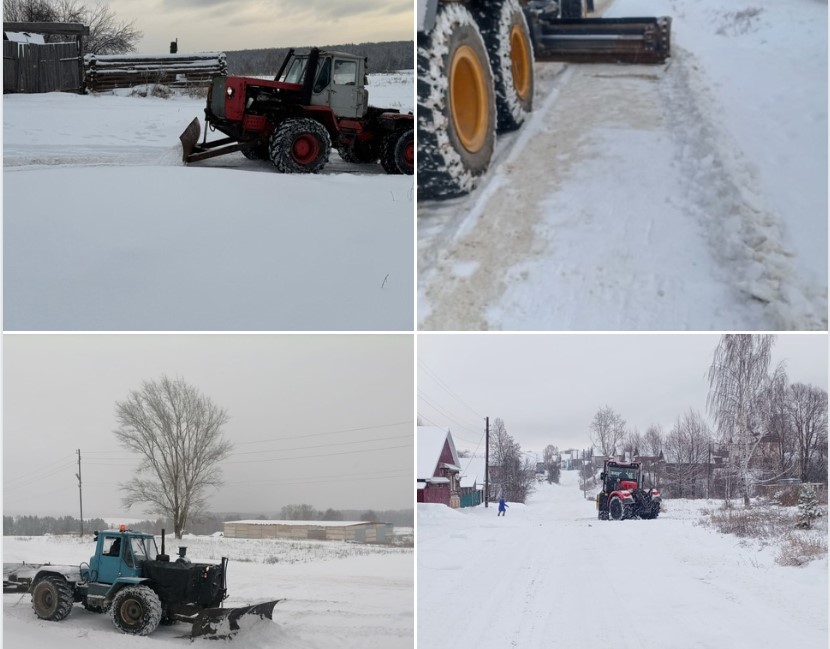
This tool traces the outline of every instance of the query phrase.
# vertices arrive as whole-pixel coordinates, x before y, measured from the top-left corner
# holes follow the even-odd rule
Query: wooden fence
[[[207,87],[212,77],[218,75],[225,76],[228,72],[224,53],[209,52],[193,54],[177,54],[153,56],[129,55],[88,55],[84,58],[87,90],[97,92],[148,84],[160,84],[172,87]]]
[[[26,44],[3,40],[3,92],[38,93],[60,91],[79,91],[82,87],[82,69],[79,51],[79,43],[69,42],[49,44]]]

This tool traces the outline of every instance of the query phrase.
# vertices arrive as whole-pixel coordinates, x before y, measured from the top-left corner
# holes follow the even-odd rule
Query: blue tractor
[[[186,547],[181,547],[175,561],[165,554],[165,535],[162,529],[162,549],[159,554],[154,535],[126,529],[122,524],[121,529],[95,532],[96,549],[88,564],[73,565],[24,565],[11,572],[4,581],[4,591],[23,591],[32,593],[32,605],[36,615],[43,620],[59,621],[71,614],[75,603],[80,603],[89,611],[100,613],[109,612],[115,626],[125,634],[148,635],[160,625],[182,621],[192,624],[191,636],[229,637],[239,630],[238,618],[248,615],[271,619],[276,600],[239,608],[222,608],[221,604],[227,597],[226,577],[228,560],[224,556],[219,564],[192,563],[186,556]]]

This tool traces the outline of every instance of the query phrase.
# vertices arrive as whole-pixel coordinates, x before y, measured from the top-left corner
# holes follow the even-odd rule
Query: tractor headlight
[[[226,90],[227,99],[232,97],[234,93],[234,89],[232,87],[228,87]]]

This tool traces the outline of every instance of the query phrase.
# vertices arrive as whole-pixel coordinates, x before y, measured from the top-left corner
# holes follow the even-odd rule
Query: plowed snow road
[[[827,7],[799,0],[788,20],[778,21],[776,12],[785,11],[781,0],[763,0],[761,9],[746,20],[703,3],[676,0],[663,12],[675,18],[673,57],[665,66],[569,65],[538,63],[535,111],[521,131],[501,137],[492,170],[472,196],[453,201],[418,204],[419,323],[422,330],[706,330],[827,329],[826,102],[812,110],[826,83],[826,34],[823,60],[817,52],[815,66],[804,65],[816,38],[806,22],[812,14],[825,25]],[[741,73],[734,60],[719,67],[696,53],[707,42],[699,33],[740,51]],[[780,63],[765,81],[740,83],[750,65],[764,63],[761,42]],[[782,40],[773,29],[787,33],[801,30],[803,44],[785,56],[775,53]],[[790,93],[765,92],[789,74]],[[800,114],[796,122],[775,121],[785,107]],[[802,86],[815,82],[811,97],[802,96]],[[635,5],[618,0],[611,10]]]
[[[418,505],[418,647],[452,647],[458,649],[613,647],[617,649],[777,649],[784,647],[823,649],[827,641],[827,560],[796,569],[775,566],[770,548],[763,552],[696,524],[696,517],[667,504],[668,511],[654,521],[597,521],[593,501],[584,499],[576,484],[576,472],[563,472],[562,486],[541,484],[526,506],[512,503],[503,519],[496,516],[496,507],[451,510],[440,505]]]

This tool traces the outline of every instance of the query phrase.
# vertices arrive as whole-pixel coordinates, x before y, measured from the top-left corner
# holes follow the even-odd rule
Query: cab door
[[[312,104],[329,106],[338,118],[362,118],[367,110],[368,102],[368,93],[364,86],[364,78],[365,74],[363,61],[359,59],[342,58],[335,55],[326,58],[321,64],[320,71],[314,90]]]
[[[99,542],[99,549],[97,557],[97,571],[93,570],[92,579],[102,583],[111,584],[115,582],[117,578],[123,574],[124,569],[123,562],[123,558],[128,550],[126,539],[120,535],[102,533]]]

